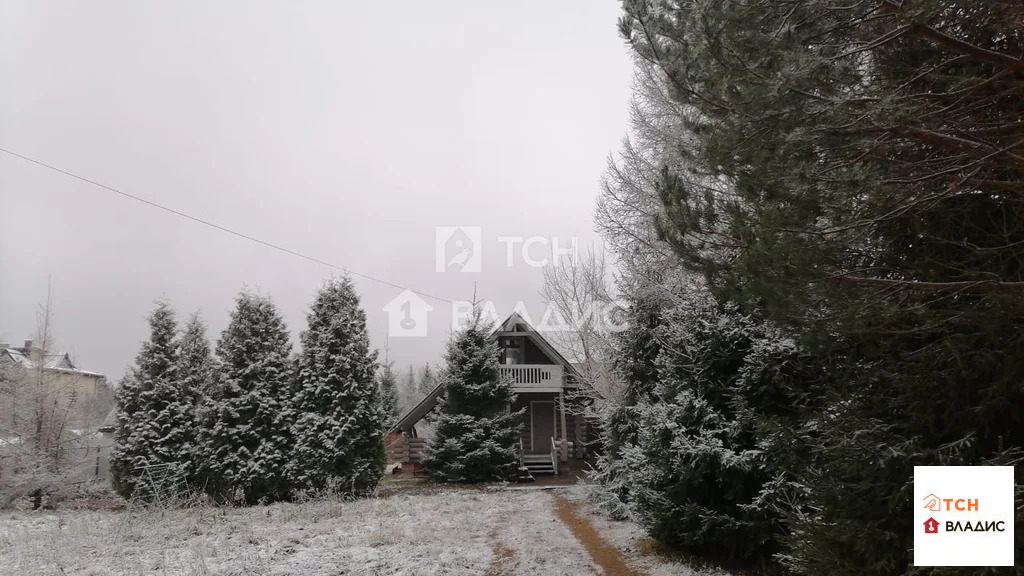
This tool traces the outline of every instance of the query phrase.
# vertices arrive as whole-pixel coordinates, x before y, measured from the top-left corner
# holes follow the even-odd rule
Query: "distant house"
[[[494,329],[489,336],[499,344],[501,352],[501,371],[512,378],[517,397],[510,410],[525,409],[525,424],[521,435],[522,462],[533,474],[556,474],[588,456],[586,448],[590,425],[581,412],[588,395],[580,393],[586,385],[574,366],[555,349],[539,332],[515,312]],[[416,425],[436,407],[443,393],[442,383],[417,405],[399,419],[390,430],[388,448],[392,461],[415,464],[421,461],[425,440],[418,438]]]
[[[73,457],[65,472],[70,482],[109,478],[109,456],[113,443],[113,435],[98,429],[104,416],[113,418],[111,391],[106,387],[104,374],[76,368],[68,353],[50,353],[34,345],[33,340],[26,340],[23,347],[14,347],[0,343],[0,390],[10,394],[0,393],[0,433],[6,433],[6,437],[0,437],[0,445],[7,444],[8,450],[0,449],[0,477],[15,471],[17,466],[12,467],[8,459],[16,457],[11,448],[21,444],[23,438],[4,426],[18,416],[15,410],[18,386],[30,386],[29,394],[43,394],[51,407],[57,407],[58,412],[68,410],[65,433],[73,440],[65,445]]]
[[[74,365],[68,353],[50,353],[33,345],[33,340],[26,340],[23,347],[13,347],[0,342],[0,371],[9,378],[21,374],[30,374],[41,369],[49,384],[75,397],[77,403],[81,406],[87,406],[100,393],[106,377],[100,373],[79,369]]]

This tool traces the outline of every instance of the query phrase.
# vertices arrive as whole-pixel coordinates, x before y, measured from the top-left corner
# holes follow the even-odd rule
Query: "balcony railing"
[[[505,365],[501,366],[501,373],[510,375],[514,382],[514,389],[518,390],[551,389],[561,389],[563,385],[563,367],[559,365]]]

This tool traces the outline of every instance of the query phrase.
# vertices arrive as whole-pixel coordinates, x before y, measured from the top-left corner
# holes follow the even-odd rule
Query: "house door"
[[[555,405],[554,401],[531,401],[530,406],[531,419],[530,423],[531,435],[531,452],[536,453],[550,453],[551,438],[555,436]]]

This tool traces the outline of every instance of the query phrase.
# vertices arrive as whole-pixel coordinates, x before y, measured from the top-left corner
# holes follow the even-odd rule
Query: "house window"
[[[520,340],[513,338],[508,338],[503,342],[504,354],[504,363],[507,365],[515,365],[523,363],[523,352]]]

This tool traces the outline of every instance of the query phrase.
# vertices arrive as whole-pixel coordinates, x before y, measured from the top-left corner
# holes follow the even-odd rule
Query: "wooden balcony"
[[[514,392],[556,392],[563,389],[563,367],[559,365],[539,365],[522,364],[518,365],[501,365],[501,373],[510,375],[514,382]]]

